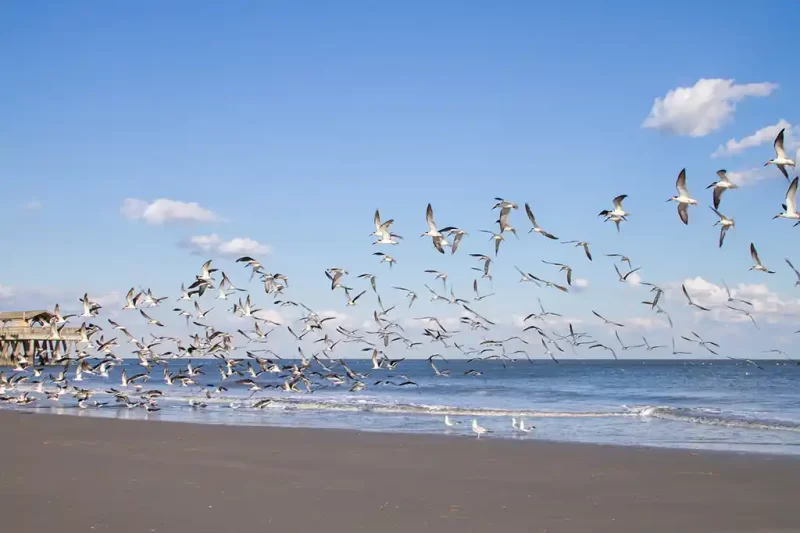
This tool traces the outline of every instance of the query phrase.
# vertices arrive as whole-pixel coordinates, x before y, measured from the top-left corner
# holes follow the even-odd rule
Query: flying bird
[[[445,253],[443,247],[451,245],[446,240],[443,234],[437,229],[431,204],[429,203],[426,209],[426,221],[429,229],[419,237],[427,236],[431,237],[434,248],[438,251],[443,254]]]
[[[726,234],[729,229],[735,227],[735,222],[732,218],[728,218],[724,215],[719,212],[715,207],[711,207],[712,211],[720,218],[714,225],[715,226],[720,225],[719,247],[721,248]]]
[[[534,232],[538,233],[549,239],[554,240],[558,238],[551,234],[540,228],[536,221],[535,217],[528,203],[526,203],[525,208],[527,215],[532,224],[533,228],[528,233]]]
[[[800,286],[800,273],[793,265],[788,258],[785,258],[785,261],[790,267],[793,271],[797,279],[795,282],[795,286]]]
[[[787,180],[790,178],[786,169],[787,166],[794,167],[796,162],[787,157],[784,148],[784,136],[785,128],[780,130],[774,142],[774,149],[777,157],[766,162],[764,166],[774,164],[781,172]]]
[[[684,167],[680,172],[676,182],[676,188],[679,194],[668,199],[667,202],[674,201],[678,204],[678,209],[677,207],[679,217],[684,224],[688,225],[688,205],[697,205],[697,201],[693,199],[689,196],[689,192],[686,186],[686,171]]]
[[[785,198],[785,204],[782,205],[784,212],[776,214],[773,218],[782,218],[796,220],[800,220],[800,214],[797,210],[797,199],[798,177],[795,177],[788,189]],[[800,224],[798,221],[794,226]]]
[[[719,178],[719,180],[709,185],[706,189],[713,188],[713,200],[714,210],[719,209],[722,193],[729,189],[737,188],[738,186],[734,183],[730,181],[727,175],[727,171],[723,169],[716,171]]]
[[[760,260],[756,249],[753,243],[751,243],[750,248],[750,253],[753,260],[754,264],[749,270],[753,271],[753,270],[771,274],[774,274],[775,272],[770,270],[762,265]]]
[[[583,247],[585,254],[590,261],[592,261],[592,256],[589,247],[590,243],[585,241],[579,241],[574,240],[570,241],[563,241],[562,244],[575,244],[575,247]]]
[[[690,296],[685,286],[685,284],[682,284],[682,289],[683,293],[687,299],[688,301],[688,305],[695,307],[703,311],[710,311],[710,309],[699,305],[695,303],[694,302]]]

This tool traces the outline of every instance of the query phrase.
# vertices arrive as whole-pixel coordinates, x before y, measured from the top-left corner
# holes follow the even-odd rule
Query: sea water
[[[95,392],[89,402],[108,402],[106,406],[81,409],[70,395],[64,395],[56,404],[33,392],[38,401],[24,407],[2,402],[0,408],[73,415],[217,424],[339,428],[369,431],[463,435],[471,437],[470,422],[475,417],[481,425],[493,431],[489,438],[543,439],[561,441],[790,454],[800,453],[800,366],[791,361],[760,361],[761,369],[740,361],[560,361],[511,362],[489,361],[436,361],[438,369],[450,369],[450,377],[436,377],[427,361],[405,360],[394,370],[372,370],[370,360],[347,360],[352,371],[368,375],[362,379],[367,389],[350,393],[350,383],[336,387],[316,377],[311,392],[288,392],[272,388],[254,393],[234,381],[251,376],[234,376],[222,381],[216,359],[192,360],[193,367],[202,367],[204,374],[196,377],[197,386],[165,385],[161,367],[154,367],[144,390],[161,390],[166,394],[157,400],[160,411],[151,412],[114,403],[114,397],[104,391],[112,387],[135,396],[133,386],[119,387],[122,367],[129,377],[144,370],[136,361],[127,361],[111,370],[109,378],[90,376],[72,384]],[[520,435],[512,429],[511,417],[523,418],[527,426],[536,426],[529,434]],[[284,381],[279,375],[263,373],[255,381],[276,386]],[[170,373],[186,369],[187,359],[169,361]],[[253,401],[272,397],[273,403],[262,409],[252,408]],[[408,379],[417,385],[374,385],[379,379],[400,383]],[[224,386],[228,390],[207,399],[204,391]],[[445,414],[458,424],[450,429],[444,425]],[[190,406],[191,399],[205,402],[205,407]],[[21,384],[19,391],[32,390],[33,384]],[[469,370],[481,371],[479,376],[464,374]],[[52,383],[45,383],[45,390],[54,390]],[[72,380],[74,373],[71,369],[66,378]],[[332,370],[344,374],[340,367]]]

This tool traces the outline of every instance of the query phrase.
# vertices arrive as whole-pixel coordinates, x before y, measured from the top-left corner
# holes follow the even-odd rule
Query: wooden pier
[[[22,311],[0,312],[0,366],[9,365],[16,365],[20,360],[24,360],[29,364],[45,365],[50,364],[61,356],[66,356],[71,354],[80,338],[79,328],[63,328],[57,336],[53,336],[51,322],[56,318],[53,313],[43,310],[33,310],[31,311]]]

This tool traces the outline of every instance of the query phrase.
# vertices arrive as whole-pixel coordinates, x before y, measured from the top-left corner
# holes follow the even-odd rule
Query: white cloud
[[[735,301],[732,305],[752,312],[758,322],[762,318],[771,323],[786,322],[796,323],[800,315],[800,298],[787,298],[770,290],[765,284],[748,284],[741,283],[729,287],[733,298],[742,299],[752,303],[752,307]],[[723,286],[717,285],[700,277],[687,279],[683,282],[695,303],[712,309],[711,317],[723,322],[742,322],[749,319],[743,314],[728,310],[727,294]],[[670,289],[669,294],[670,298],[686,299],[681,293],[680,282],[675,282],[667,285]],[[697,316],[706,316],[710,313],[698,312],[703,314]]]
[[[627,278],[627,283],[632,286],[639,286],[641,283],[641,276],[637,273],[639,272],[632,272]]]
[[[282,325],[285,321],[282,315],[278,311],[274,310],[261,310],[254,314],[260,318],[275,322]]]
[[[767,179],[782,177],[781,174],[774,169],[762,166],[741,171],[731,171],[727,172],[729,179],[738,186],[746,186],[755,184]]]
[[[720,145],[712,155],[714,158],[722,156],[738,154],[747,149],[767,143],[773,143],[776,136],[783,129],[787,130],[784,135],[785,139],[791,136],[791,124],[782,118],[778,123],[761,128],[752,134],[739,140],[733,139],[729,139],[724,145]]]
[[[30,201],[25,203],[21,205],[21,209],[28,211],[35,211],[40,210],[42,207],[42,203],[36,200],[32,200]]]
[[[589,280],[582,278],[577,278],[572,282],[571,292],[583,292],[588,289],[589,285]]]
[[[663,97],[656,98],[648,116],[643,122],[642,127],[659,129],[675,134],[701,137],[719,128],[734,114],[737,103],[748,97],[766,97],[779,86],[775,84],[765,82],[736,85],[733,79],[700,79],[691,87],[680,87],[671,90]]]
[[[147,224],[158,225],[178,221],[211,222],[219,221],[220,217],[216,213],[193,202],[183,202],[161,198],[150,203],[140,199],[128,198],[123,201],[120,211],[123,216],[131,220],[144,220]]]
[[[244,255],[262,255],[270,252],[270,247],[249,238],[235,238],[226,241],[216,234],[194,236],[180,243],[180,246],[190,249],[194,253],[202,255],[207,254],[229,257],[236,257]]]
[[[654,317],[633,317],[622,320],[621,322],[626,325],[627,329],[645,330],[662,329],[670,327],[667,319],[659,316]]]

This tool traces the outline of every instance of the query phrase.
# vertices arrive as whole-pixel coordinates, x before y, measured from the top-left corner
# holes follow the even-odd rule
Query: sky
[[[288,324],[299,315],[277,305],[235,260],[240,254],[256,256],[268,271],[290,276],[286,298],[300,301],[350,327],[365,328],[377,303],[371,293],[349,308],[342,290],[331,291],[324,269],[344,267],[355,293],[368,286],[355,275],[375,272],[384,304],[399,304],[393,318],[420,332],[414,317],[432,314],[456,323],[460,308],[429,300],[425,286],[442,287],[424,269],[446,270],[456,296],[471,300],[477,262],[467,254],[493,251],[484,229],[496,230],[495,196],[518,203],[509,220],[519,231],[519,240],[508,234],[480,291],[493,296],[471,304],[499,324],[491,333],[472,333],[474,339],[519,334],[521,318],[538,309],[537,299],[563,316],[547,326],[563,332],[568,322],[615,348],[614,331],[591,314],[592,310],[627,325],[618,332],[631,345],[641,338],[703,352],[679,339],[694,331],[721,344],[725,356],[758,357],[773,347],[800,358],[792,343],[800,326],[800,291],[784,257],[800,265],[792,222],[771,219],[781,208],[788,183],[774,166],[765,167],[778,129],[786,128],[787,155],[798,159],[800,74],[794,64],[792,33],[763,22],[779,12],[785,21],[800,15],[797,3],[733,4],[721,10],[712,2],[672,2],[669,9],[639,2],[547,4],[523,2],[208,2],[132,3],[88,1],[78,3],[10,1],[0,8],[0,56],[0,223],[3,227],[4,260],[0,275],[0,309],[74,308],[85,291],[105,307],[103,317],[118,317],[129,287],[146,288],[171,300],[152,312],[181,335],[189,332],[171,311],[181,283],[190,284],[207,258],[250,292],[258,306]],[[725,168],[741,188],[724,194],[720,211],[737,222],[720,250],[708,184]],[[438,254],[422,234],[429,201],[439,225],[468,230],[456,254]],[[575,281],[569,294],[521,283],[514,267],[562,284],[565,276],[542,259],[571,265]],[[682,167],[698,205],[690,208],[690,225],[681,225],[670,198]],[[594,258],[590,263],[579,249],[531,234],[522,205],[529,202],[541,226],[563,240],[589,240]],[[390,250],[372,244],[372,214],[377,207],[403,240]],[[630,216],[619,232],[596,214],[621,193]],[[651,296],[639,280],[667,288],[663,303],[676,328],[639,303]],[[745,315],[726,310],[723,279],[738,297],[752,301],[758,331]],[[249,327],[224,309],[231,304],[204,297],[221,328]],[[621,285],[607,253],[625,253],[640,270]],[[750,241],[774,275],[750,271]],[[686,306],[680,283],[713,312],[701,313]],[[421,297],[410,310],[395,285],[410,287]],[[380,248],[398,259],[392,270],[371,254]],[[528,331],[530,356],[542,357],[537,334]],[[427,346],[399,356],[427,357],[435,348]],[[129,326],[146,335],[141,317],[132,316]],[[288,337],[275,336],[279,349],[292,349]],[[579,356],[597,359],[608,355],[583,349]],[[638,357],[670,356],[658,350]]]

